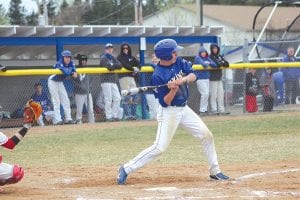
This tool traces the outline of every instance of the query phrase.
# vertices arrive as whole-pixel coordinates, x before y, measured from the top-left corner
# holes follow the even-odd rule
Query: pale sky
[[[37,6],[36,1],[32,0],[21,0],[22,2],[22,4],[20,5],[24,6],[28,14],[29,14],[33,11],[37,13],[38,9]],[[1,3],[4,8],[5,8],[6,12],[8,12],[10,1],[11,0],[0,0],[0,5]]]

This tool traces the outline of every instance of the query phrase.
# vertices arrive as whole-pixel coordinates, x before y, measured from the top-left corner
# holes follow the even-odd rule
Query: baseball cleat
[[[121,166],[119,169],[118,173],[117,182],[118,185],[124,185],[126,184],[126,180],[128,175],[125,170],[124,167],[125,166]]]
[[[229,177],[225,175],[221,172],[219,173],[218,173],[215,175],[210,175],[210,178],[213,180],[228,180],[229,178]]]

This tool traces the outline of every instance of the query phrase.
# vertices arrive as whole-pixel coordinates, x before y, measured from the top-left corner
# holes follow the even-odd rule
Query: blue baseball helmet
[[[61,53],[62,57],[72,57],[72,53],[68,50],[66,50]]]
[[[172,59],[172,53],[183,49],[183,47],[178,45],[176,41],[172,39],[162,39],[164,40],[160,40],[154,47],[154,50],[156,57],[162,60],[166,60],[168,61]]]

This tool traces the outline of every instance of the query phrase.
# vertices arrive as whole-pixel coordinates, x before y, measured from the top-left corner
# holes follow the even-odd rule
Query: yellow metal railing
[[[298,67],[300,68],[300,62],[279,62],[281,63],[276,62],[276,63],[271,62],[269,63],[240,63],[232,64],[227,68],[225,69],[247,69],[251,68],[260,69],[268,67],[271,68],[276,68],[287,67],[291,68]],[[28,76],[43,75],[58,74],[62,74],[62,72],[58,69],[8,69],[8,70],[4,72],[0,71],[0,76]],[[126,69],[123,68],[119,70],[111,71],[107,70],[106,68],[100,67],[87,67],[85,68],[78,68],[77,71],[79,73],[93,74],[106,73],[122,73],[131,72]],[[141,72],[153,72],[153,68],[150,66],[143,66],[141,70]],[[199,65],[193,65],[193,69],[198,70],[204,70],[203,66]],[[214,69],[212,68],[207,68],[210,69]]]

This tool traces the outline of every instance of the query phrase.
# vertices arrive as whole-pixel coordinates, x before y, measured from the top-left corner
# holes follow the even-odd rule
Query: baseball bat
[[[147,91],[156,89],[162,87],[169,85],[167,84],[164,84],[160,85],[152,86],[148,86],[133,88],[125,90],[122,90],[121,93],[122,96],[127,96],[139,94]]]

